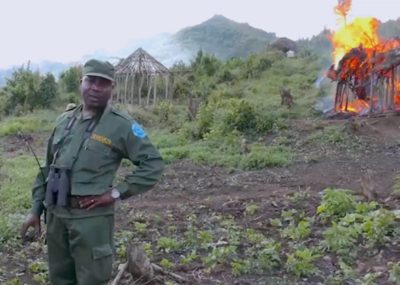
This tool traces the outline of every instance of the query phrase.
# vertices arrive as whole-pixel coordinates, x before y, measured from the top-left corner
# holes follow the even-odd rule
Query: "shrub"
[[[245,155],[241,158],[240,165],[239,163],[240,168],[249,170],[254,169],[260,169],[268,167],[277,166],[283,166],[289,164],[292,159],[292,154],[288,148],[281,146],[274,146],[268,147],[260,145],[253,145],[249,154]]]
[[[323,234],[324,238],[324,244],[327,249],[342,255],[347,255],[352,252],[352,250],[355,246],[360,232],[358,228],[352,225],[348,226],[341,225],[334,222],[332,226],[326,230],[325,230]]]
[[[340,189],[336,189],[326,188],[324,192],[322,199],[322,203],[317,207],[317,213],[321,218],[326,219],[331,219],[336,220],[355,210],[356,204],[355,198],[350,190]]]
[[[296,277],[315,275],[318,271],[314,264],[314,262],[321,256],[314,250],[305,248],[303,249],[298,249],[293,253],[288,255],[286,266],[287,271],[294,274]]]

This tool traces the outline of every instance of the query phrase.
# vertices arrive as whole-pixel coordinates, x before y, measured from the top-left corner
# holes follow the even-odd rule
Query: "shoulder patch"
[[[132,129],[133,134],[137,137],[141,138],[145,138],[147,136],[146,134],[142,128],[138,123],[134,122],[132,125],[131,129]]]

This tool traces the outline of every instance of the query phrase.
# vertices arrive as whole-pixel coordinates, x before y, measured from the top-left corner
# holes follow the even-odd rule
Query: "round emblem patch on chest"
[[[132,127],[132,131],[135,136],[141,138],[145,138],[146,136],[146,134],[142,128],[139,124],[135,122],[134,124],[133,122],[131,129]]]

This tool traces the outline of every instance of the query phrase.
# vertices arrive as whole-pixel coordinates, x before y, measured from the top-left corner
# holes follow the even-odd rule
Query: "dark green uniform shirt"
[[[122,182],[114,186],[120,191],[122,199],[144,192],[156,184],[161,176],[164,166],[161,156],[139,125],[131,118],[114,110],[111,106],[107,107],[100,118],[83,117],[81,105],[75,109],[64,113],[57,119],[55,128],[48,142],[47,150],[46,163],[42,169],[43,175],[39,172],[33,190],[33,205],[32,212],[37,215],[41,214],[44,208],[43,203],[45,195],[45,184],[42,177],[47,177],[49,165],[53,164],[71,168],[71,195],[83,196],[88,195],[100,195],[109,190],[113,184],[116,172],[123,158],[129,159],[136,167],[130,174],[126,175]],[[77,217],[109,214],[113,214],[113,206],[102,207],[87,211],[83,209],[71,209],[67,207],[52,206],[48,209],[61,216],[70,217]],[[88,130],[93,120],[97,121],[92,132]],[[73,121],[72,127],[68,132],[67,127]]]

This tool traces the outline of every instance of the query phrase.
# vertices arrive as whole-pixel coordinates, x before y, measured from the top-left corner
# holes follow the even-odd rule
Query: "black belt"
[[[83,199],[89,197],[93,197],[93,195],[89,195],[91,196],[70,196],[68,200],[69,200],[68,207],[73,208],[81,208],[80,203]]]

